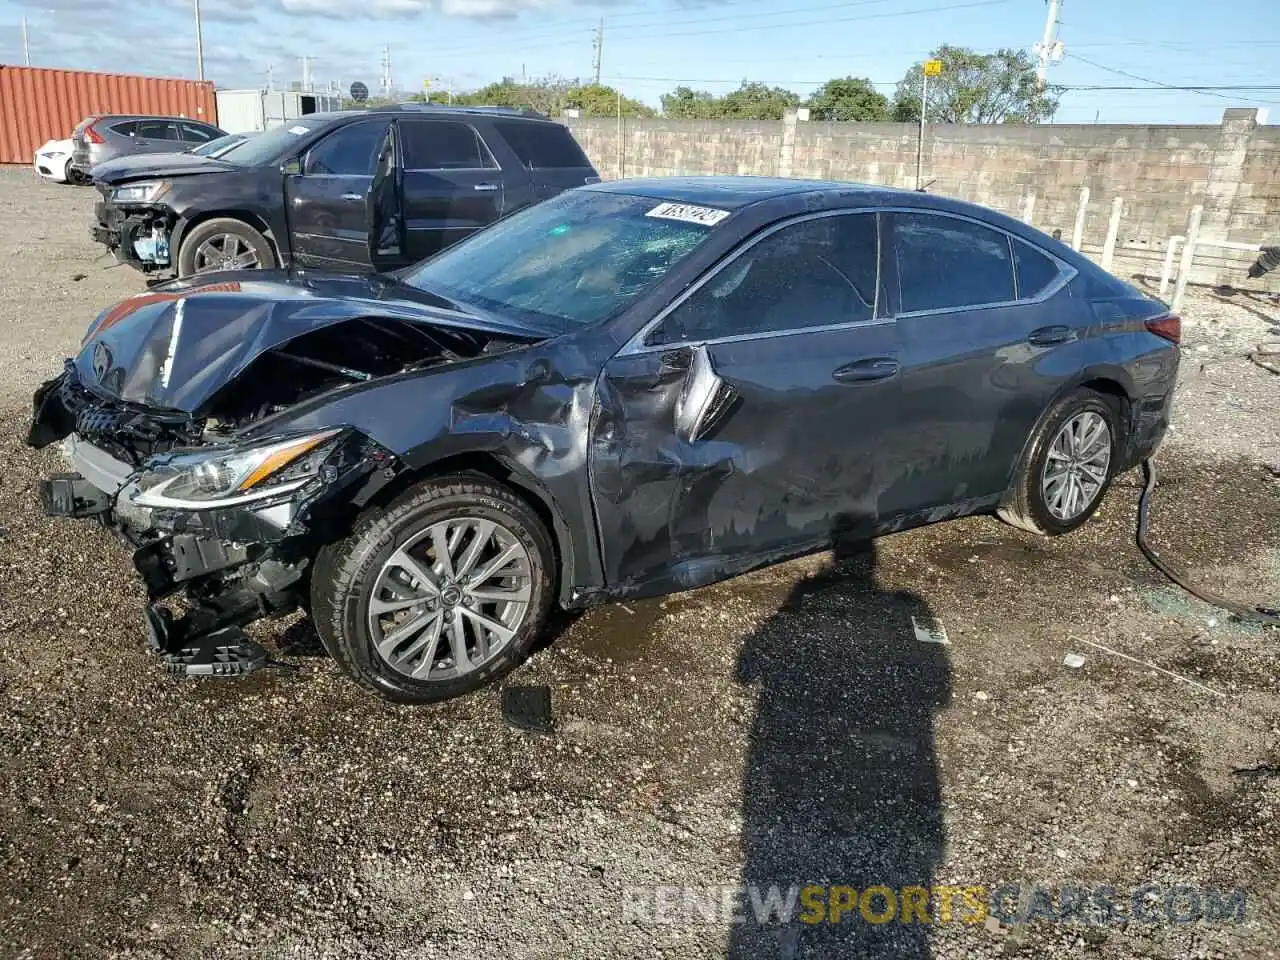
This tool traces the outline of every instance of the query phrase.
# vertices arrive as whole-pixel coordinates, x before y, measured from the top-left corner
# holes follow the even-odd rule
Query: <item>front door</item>
[[[462,121],[406,116],[398,121],[404,170],[403,179],[406,248],[410,260],[422,259],[466,237],[499,218],[504,213],[504,191],[503,176],[491,152],[475,128]]]
[[[593,436],[591,470],[608,583],[644,593],[709,583],[755,565],[820,548],[836,539],[871,535],[882,521],[881,493],[894,472],[900,361],[897,327],[878,313],[878,216],[873,213],[845,213],[801,219],[776,230],[729,258],[638,343],[611,359],[602,374],[599,411]]]
[[[375,266],[374,245],[370,241],[371,213],[376,210],[385,190],[390,189],[394,197],[394,176],[379,181],[377,197],[374,188],[380,162],[386,167],[390,120],[384,117],[358,121],[338,128],[312,146],[301,160],[301,173],[286,176],[287,212],[295,261],[302,265],[344,270],[368,270]]]

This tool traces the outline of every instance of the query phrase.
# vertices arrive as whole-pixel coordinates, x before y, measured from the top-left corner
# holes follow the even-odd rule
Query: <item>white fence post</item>
[[[1080,193],[1079,204],[1072,237],[1071,248],[1077,251],[1081,249],[1090,195],[1089,187],[1082,187]]]
[[[1197,205],[1191,209],[1186,235],[1186,239],[1171,305],[1171,309],[1175,312],[1180,311],[1191,273],[1197,241],[1204,209],[1203,205]]]
[[[1117,196],[1113,201],[1112,210],[1102,256],[1101,265],[1104,270],[1111,271],[1121,219],[1123,212],[1123,198]]]
[[[1034,210],[1036,202],[1036,193],[1032,191],[1027,194],[1024,202],[1021,219],[1025,224],[1032,225]]]

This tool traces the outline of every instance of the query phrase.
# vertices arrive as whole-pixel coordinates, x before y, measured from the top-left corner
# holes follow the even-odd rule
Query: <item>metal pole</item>
[[[1049,0],[1047,17],[1041,42],[1038,48],[1039,62],[1036,73],[1039,84],[1043,89],[1046,79],[1047,69],[1053,49],[1055,26],[1056,28],[1059,12],[1060,0]]]
[[[925,136],[925,130],[927,111],[927,96],[928,74],[922,72],[921,114],[918,141],[916,180],[916,189],[921,190],[923,182],[922,168],[923,164],[923,148]]]
[[[1113,201],[1112,209],[1106,238],[1102,254],[1101,265],[1104,270],[1110,271],[1112,267],[1119,228],[1123,211],[1123,198],[1117,196]]]
[[[22,41],[25,63],[26,66],[30,67],[31,63],[29,48],[27,19],[24,15],[21,20]]]
[[[1072,249],[1079,251],[1082,245],[1090,194],[1089,187],[1082,187],[1080,193],[1079,204],[1072,237]]]
[[[624,161],[623,138],[622,111],[620,90],[617,94],[617,161],[618,175],[619,179],[624,178]]]
[[[201,13],[200,12],[200,0],[194,0],[194,6],[196,33],[197,75],[197,79],[202,81],[205,79]]]
[[[1186,239],[1170,309],[1176,312],[1181,308],[1187,285],[1189,281],[1204,207],[1197,204],[1191,211],[1186,235]]]

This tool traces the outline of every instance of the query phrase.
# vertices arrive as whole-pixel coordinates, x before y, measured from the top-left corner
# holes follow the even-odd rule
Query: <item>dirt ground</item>
[[[1236,623],[1162,582],[1133,546],[1137,477],[1121,477],[1095,520],[1073,536],[1047,541],[980,517],[895,535],[850,558],[815,557],[665,600],[599,608],[575,619],[508,682],[551,686],[558,730],[548,737],[504,725],[497,690],[429,709],[392,708],[360,692],[321,654],[305,621],[256,627],[258,636],[298,671],[263,671],[243,681],[170,680],[144,649],[142,590],[119,543],[89,524],[45,520],[32,488],[57,462],[22,445],[31,390],[58,369],[96,311],[143,287],[139,275],[101,259],[86,233],[92,193],[7,172],[0,185],[0,607],[0,955],[14,957],[550,958],[557,957],[1263,957],[1280,955],[1280,868],[1274,826],[1280,800],[1278,634]],[[1264,299],[1196,293],[1187,308],[1183,377],[1174,430],[1160,457],[1152,536],[1166,555],[1224,594],[1280,607],[1280,379],[1243,358],[1280,312]],[[839,925],[741,923],[707,906],[709,889],[798,885],[999,887],[1019,883],[1004,921],[957,909],[950,921],[869,923],[854,911]],[[1177,915],[1194,918],[1210,891],[1245,891],[1244,919],[1171,923],[1163,902],[1126,922],[1054,922],[1035,912],[1030,890],[1106,886],[1173,898]],[[949,645],[918,642],[911,617],[941,620]]]

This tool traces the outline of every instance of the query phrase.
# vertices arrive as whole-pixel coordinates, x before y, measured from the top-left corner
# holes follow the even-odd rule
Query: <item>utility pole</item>
[[[24,14],[21,20],[22,40],[25,63],[26,66],[30,67],[31,63],[29,48],[27,19]]]
[[[267,92],[273,92],[274,88],[274,80],[273,75],[274,69],[273,64],[268,63],[266,75],[267,81]]]
[[[303,92],[309,92],[311,89],[311,63],[314,58],[310,56],[303,56],[299,58],[302,65],[302,77],[300,86]]]
[[[197,72],[197,79],[201,81],[205,80],[204,63],[204,57],[202,33],[202,25],[200,7],[200,0],[194,0],[194,7],[196,34]]]
[[[390,48],[389,44],[384,46],[382,62],[382,85],[384,98],[391,98],[393,83]]]
[[[1061,0],[1047,0],[1048,10],[1042,40],[1032,48],[1039,58],[1037,73],[1039,85],[1042,89],[1045,85],[1048,65],[1061,61],[1064,49],[1063,45],[1056,37],[1056,31],[1059,21]]]
[[[599,86],[601,82],[603,42],[604,30],[604,19],[602,15],[599,22],[599,26],[593,46],[594,48],[594,55],[593,68],[595,85]]]

